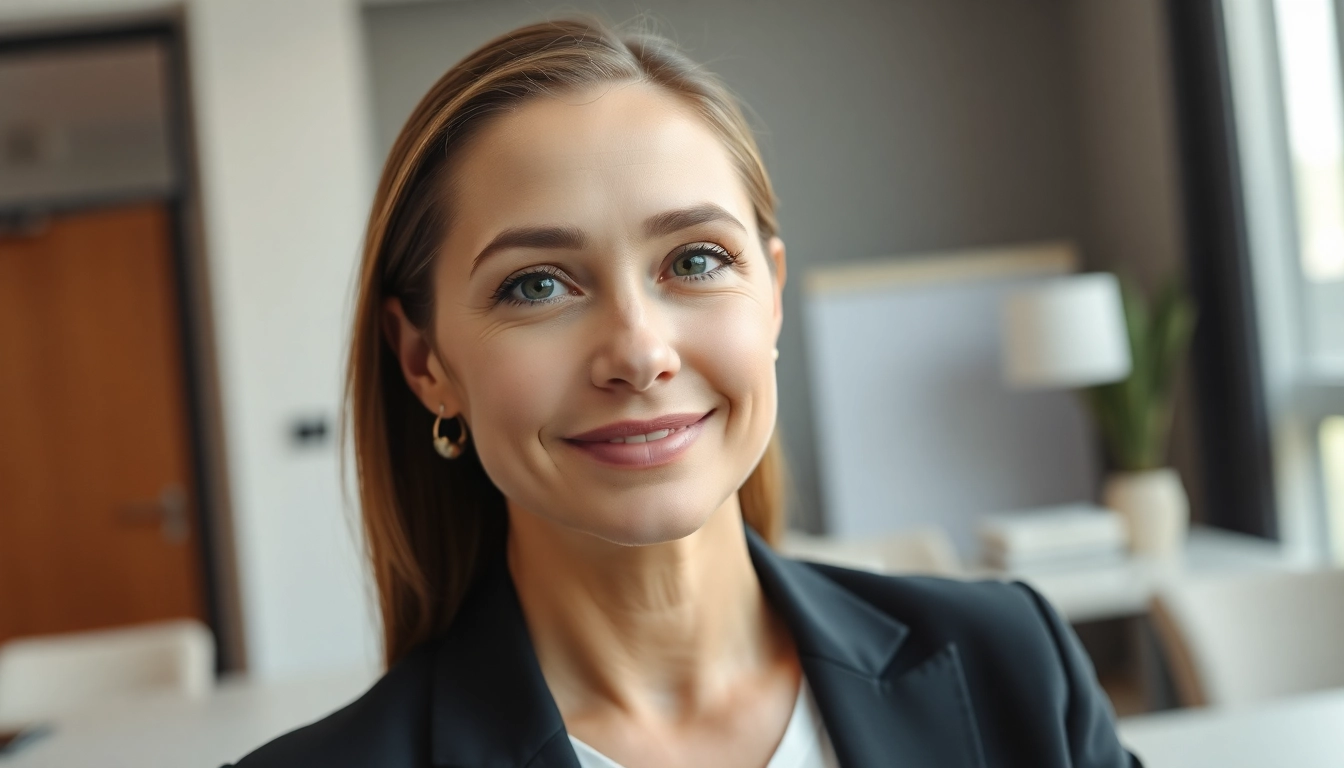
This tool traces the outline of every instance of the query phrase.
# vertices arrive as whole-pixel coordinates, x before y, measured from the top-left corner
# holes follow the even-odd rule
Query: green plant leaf
[[[1121,275],[1120,280],[1126,328],[1131,348],[1132,372],[1124,381],[1092,388],[1088,391],[1088,402],[1095,417],[1112,465],[1121,470],[1139,470],[1160,467],[1165,459],[1165,449],[1171,427],[1175,383],[1188,348],[1195,321],[1195,307],[1179,281],[1168,280],[1151,305],[1133,280]]]

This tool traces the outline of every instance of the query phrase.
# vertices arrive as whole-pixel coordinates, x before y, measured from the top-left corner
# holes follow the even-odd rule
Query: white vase
[[[1103,505],[1119,513],[1129,528],[1131,550],[1137,555],[1162,558],[1177,557],[1182,552],[1189,525],[1189,501],[1179,475],[1172,467],[1134,472],[1115,472],[1108,476],[1103,487],[1102,500]]]

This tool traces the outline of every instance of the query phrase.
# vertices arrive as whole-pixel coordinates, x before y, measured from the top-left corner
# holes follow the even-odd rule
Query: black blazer
[[[920,577],[893,577],[783,559],[749,531],[750,554],[766,595],[792,631],[800,659],[842,767],[981,768],[1004,766],[1028,768],[1136,768],[1140,763],[1119,744],[1110,706],[1097,684],[1093,669],[1071,630],[1039,595],[1022,583],[972,582]],[[324,719],[280,737],[243,759],[237,768],[274,768],[294,766],[410,768],[430,765],[463,768],[579,768],[563,723],[539,667],[503,557],[483,571],[448,632],[410,652],[362,697]]]

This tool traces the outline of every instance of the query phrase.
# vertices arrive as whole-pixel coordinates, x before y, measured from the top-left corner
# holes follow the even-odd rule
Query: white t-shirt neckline
[[[805,678],[800,683],[798,696],[784,734],[765,768],[838,768],[838,762],[815,700]],[[622,768],[624,767],[571,734],[570,740],[581,768]]]

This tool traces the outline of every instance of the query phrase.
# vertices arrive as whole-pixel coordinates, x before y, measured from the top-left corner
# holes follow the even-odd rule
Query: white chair
[[[214,639],[206,627],[196,620],[175,620],[112,629],[16,639],[0,645],[0,723],[13,725],[44,721],[112,697],[134,692],[175,691],[188,696],[206,695],[214,685],[215,651]]]
[[[1158,590],[1150,616],[1168,662],[1179,698],[1185,706],[1241,704],[1288,694],[1344,686],[1344,570],[1273,573],[1183,581]]]
[[[784,555],[794,558],[858,569],[889,573],[920,574],[955,576],[961,572],[961,566],[948,535],[941,529],[930,527],[920,527],[863,538],[838,538],[812,535],[796,531],[787,531],[780,548]]]

